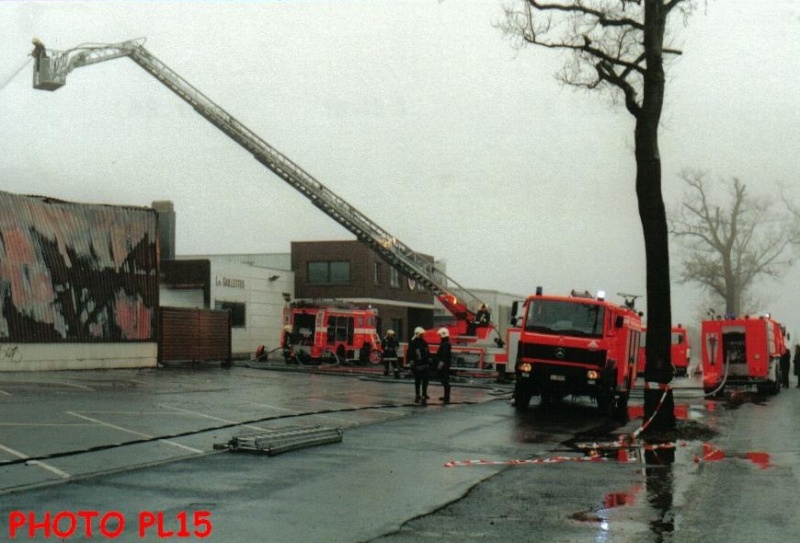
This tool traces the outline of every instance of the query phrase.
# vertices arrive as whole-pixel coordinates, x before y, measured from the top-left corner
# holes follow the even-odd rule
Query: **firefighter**
[[[45,46],[38,37],[33,37],[32,42],[34,48],[30,55],[34,57],[35,63],[35,69],[38,70],[39,66],[40,60],[44,58],[48,58]]]
[[[268,357],[268,353],[265,346],[263,345],[259,345],[255,352],[255,358],[257,361],[261,361],[263,362],[267,361]]]
[[[475,320],[477,326],[482,327],[488,326],[490,322],[491,318],[490,310],[486,304],[482,304],[476,314]]]
[[[793,367],[793,373],[797,379],[797,388],[800,388],[800,344],[796,344],[794,350]]]
[[[780,371],[781,385],[785,388],[790,388],[790,380],[789,375],[791,363],[791,353],[788,347],[786,347],[780,358]]]
[[[424,332],[423,327],[416,327],[406,353],[406,365],[410,367],[414,378],[415,402],[421,406],[426,406],[428,397],[427,390],[429,381],[430,363],[430,355],[427,343],[422,336]]]
[[[487,305],[485,303],[480,306],[473,319],[468,322],[467,333],[465,334],[471,336],[476,335],[477,327],[485,327],[489,326],[491,318],[490,311]]]
[[[400,371],[397,350],[399,346],[399,343],[395,336],[394,330],[388,330],[382,343],[383,351],[382,356],[384,367],[384,376],[389,376],[390,365],[393,370],[394,378],[396,379],[400,377]]]
[[[450,341],[449,332],[447,328],[442,327],[436,332],[441,338],[440,345],[435,356],[437,376],[444,390],[444,395],[438,399],[444,404],[449,404],[451,387],[450,382],[450,372],[452,356],[452,351]]]
[[[283,359],[286,364],[297,364],[297,360],[294,349],[295,343],[295,339],[290,325],[286,325],[284,328],[282,347]]]

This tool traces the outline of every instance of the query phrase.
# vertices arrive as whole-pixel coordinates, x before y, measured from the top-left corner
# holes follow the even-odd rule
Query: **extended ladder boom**
[[[248,151],[261,163],[304,195],[315,205],[370,247],[392,266],[433,292],[450,312],[458,318],[473,319],[475,310],[481,303],[479,299],[435,266],[433,262],[421,256],[379,226],[249,129],[194,87],[144,48],[142,38],[109,45],[86,45],[65,51],[50,50],[37,46],[33,54],[36,58],[33,86],[37,89],[56,90],[65,84],[67,73],[78,67],[127,56],[189,104],[201,115]]]

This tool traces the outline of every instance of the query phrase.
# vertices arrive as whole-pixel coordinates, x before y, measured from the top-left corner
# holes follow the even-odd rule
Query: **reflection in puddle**
[[[600,456],[611,461],[615,460],[621,463],[639,463],[642,467],[643,482],[625,490],[611,490],[604,494],[603,501],[594,509],[575,513],[570,517],[574,520],[596,525],[598,530],[597,540],[606,540],[611,534],[610,530],[619,522],[625,524],[626,514],[620,511],[628,506],[644,507],[649,511],[648,530],[658,541],[665,541],[675,536],[675,511],[682,501],[680,483],[676,479],[686,475],[686,468],[701,462],[715,462],[734,459],[749,461],[763,470],[772,467],[770,453],[759,451],[740,453],[727,452],[710,442],[680,441],[672,443],[650,444],[638,441],[630,443],[621,440],[617,442],[576,443],[575,446],[587,456]]]
[[[731,458],[739,458],[747,460],[758,466],[763,470],[772,467],[770,454],[762,451],[752,451],[743,453],[730,455]],[[695,456],[695,462],[714,462],[724,460],[728,455],[723,451],[711,443],[702,443],[702,456]]]
[[[674,413],[677,420],[688,420],[693,417],[690,414],[690,408],[689,404],[674,404]],[[644,418],[644,406],[640,404],[628,406],[628,416],[630,420],[640,418]]]

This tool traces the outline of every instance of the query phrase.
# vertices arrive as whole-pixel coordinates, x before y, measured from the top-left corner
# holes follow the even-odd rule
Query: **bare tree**
[[[670,232],[681,249],[682,258],[678,280],[683,283],[695,283],[724,301],[726,315],[742,315],[744,297],[758,278],[763,276],[777,278],[790,266],[794,259],[790,246],[798,241],[793,233],[793,219],[790,213],[776,210],[779,199],[754,196],[747,192],[746,185],[735,177],[727,184],[728,200],[722,204],[714,202],[713,187],[705,172],[683,171],[680,176],[688,186],[681,204],[669,218]]]
[[[693,6],[693,0],[517,0],[506,6],[504,19],[499,26],[519,46],[532,45],[568,52],[569,59],[557,77],[562,84],[589,90],[610,91],[612,98],[621,101],[635,120],[636,191],[645,242],[648,314],[645,380],[666,385],[673,379],[670,356],[671,304],[667,218],[661,190],[662,170],[658,141],[658,130],[664,103],[665,82],[664,59],[681,52],[664,44],[668,21],[674,15],[688,16]],[[670,429],[675,427],[674,404],[670,387],[664,395],[658,387],[645,390],[645,419],[651,421],[648,430]]]

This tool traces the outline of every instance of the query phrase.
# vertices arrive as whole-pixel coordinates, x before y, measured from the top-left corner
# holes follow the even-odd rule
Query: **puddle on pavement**
[[[708,401],[701,405],[675,404],[676,419],[683,422],[684,435],[690,438],[652,444],[640,439],[631,441],[631,437],[599,436],[578,436],[564,445],[587,456],[599,456],[608,461],[630,464],[641,470],[642,482],[626,489],[610,489],[605,494],[602,502],[593,509],[575,512],[570,516],[573,520],[595,526],[599,533],[608,535],[616,522],[623,522],[631,515],[623,513],[627,507],[646,508],[645,518],[650,517],[647,527],[648,531],[660,539],[675,532],[673,506],[683,500],[681,494],[689,486],[683,479],[690,476],[706,462],[739,461],[748,462],[755,468],[766,471],[773,466],[770,453],[763,451],[734,452],[721,449],[711,440],[703,439],[695,421],[723,406],[728,409],[728,402]],[[628,407],[631,420],[644,418],[641,405]],[[755,403],[759,400],[757,396],[739,396]],[[716,434],[706,427],[709,437]]]
[[[683,493],[691,486],[686,482],[702,465],[712,462],[734,461],[747,462],[756,469],[767,470],[773,465],[771,455],[764,451],[735,452],[722,450],[714,444],[716,411],[734,409],[743,403],[758,403],[764,400],[757,394],[737,393],[730,397],[711,399],[698,403],[675,403],[676,429],[659,441],[647,442],[640,437],[634,438],[634,432],[624,435],[614,434],[620,427],[620,421],[612,422],[598,418],[598,425],[588,432],[575,435],[572,439],[561,443],[561,448],[551,451],[552,458],[538,458],[536,463],[552,463],[574,459],[577,452],[592,464],[594,460],[618,464],[627,464],[642,474],[641,481],[630,488],[617,489],[609,488],[601,503],[590,509],[574,512],[569,516],[576,522],[586,523],[598,530],[598,540],[604,539],[618,522],[625,523],[631,517],[630,508],[643,508],[644,513],[635,513],[636,518],[649,518],[646,529],[658,538],[669,537],[674,531],[674,506],[684,501]],[[550,441],[553,434],[548,434],[549,428],[537,417],[521,416],[515,429],[516,442],[537,443]],[[643,405],[628,405],[628,420],[637,429],[644,419]],[[560,426],[568,424],[570,415],[585,416],[585,412],[572,414],[564,408],[561,413]]]

